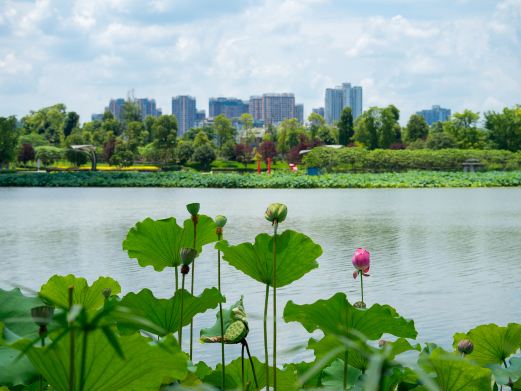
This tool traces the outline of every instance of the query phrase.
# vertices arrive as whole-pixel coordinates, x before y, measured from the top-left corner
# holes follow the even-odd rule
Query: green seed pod
[[[194,260],[197,255],[197,251],[195,249],[191,248],[182,248],[180,251],[180,257],[183,264],[187,266],[191,264]]]
[[[222,228],[226,225],[227,221],[227,219],[225,216],[219,215],[215,217],[215,221],[216,225],[218,228]]]
[[[247,335],[249,330],[246,324],[241,321],[236,321],[232,323],[226,330],[224,337],[225,343],[229,344],[233,344],[240,343]]]
[[[459,352],[465,355],[471,354],[474,348],[474,347],[473,343],[469,340],[468,339],[464,339],[459,342],[457,347]]]
[[[54,307],[50,306],[38,306],[40,307],[35,307],[31,309],[31,315],[33,319],[33,320],[37,325],[41,327],[46,326],[50,323],[53,317],[54,313]]]
[[[192,216],[197,216],[198,213],[200,208],[200,204],[198,203],[189,203],[191,204],[186,205],[186,207],[188,211],[191,215]]]
[[[283,204],[279,203],[270,204],[265,213],[265,218],[273,224],[275,224],[282,223],[285,219],[287,215],[287,206]]]

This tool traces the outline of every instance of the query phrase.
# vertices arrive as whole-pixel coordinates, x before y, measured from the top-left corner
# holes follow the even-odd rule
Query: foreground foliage
[[[279,233],[277,229],[287,216],[287,208],[281,204],[272,204],[264,216],[273,226],[273,234],[260,233],[254,241],[233,245],[223,240],[222,229],[226,222],[224,215],[214,219],[199,213],[199,204],[191,204],[187,206],[190,215],[180,226],[175,218],[159,220],[146,219],[130,229],[122,247],[143,267],[151,267],[158,272],[171,267],[175,272],[171,297],[157,298],[150,289],[122,294],[119,283],[110,277],[100,277],[90,285],[86,279],[72,275],[51,277],[36,294],[30,296],[17,289],[0,291],[0,390],[116,391],[227,390],[297,390],[304,389],[388,391],[395,390],[439,391],[458,390],[494,391],[502,389],[521,390],[521,324],[513,323],[503,326],[488,324],[455,334],[453,349],[448,351],[432,343],[418,344],[414,322],[401,316],[396,309],[384,304],[351,303],[344,292],[307,304],[297,304],[291,299],[285,304],[283,320],[295,328],[297,323],[315,336],[308,339],[307,348],[314,358],[307,362],[276,364],[277,341],[273,334],[273,355],[268,355],[267,312],[271,296],[275,308],[276,288],[288,285],[316,269],[323,249],[306,235],[290,230]],[[246,313],[248,298],[233,298],[231,307],[222,311],[226,287],[206,287],[198,297],[184,289],[185,278],[198,255],[212,242],[224,261],[265,286],[264,331],[265,354],[263,361],[251,353],[246,339],[250,330]],[[242,344],[241,357],[228,357],[213,368],[191,356],[178,341],[184,327],[189,328],[195,316],[218,307],[215,324],[201,330],[200,343]],[[353,260],[356,276],[369,277],[370,252],[358,249],[365,256],[363,265]],[[272,333],[277,329],[277,315],[274,311]],[[180,288],[178,281],[178,268],[183,276]],[[192,287],[196,277],[191,274]]]

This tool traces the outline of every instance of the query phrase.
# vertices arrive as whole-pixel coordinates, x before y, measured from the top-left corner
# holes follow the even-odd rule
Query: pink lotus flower
[[[356,270],[353,273],[353,277],[356,279],[359,274],[362,273],[362,275],[367,277],[370,275],[366,273],[368,273],[370,268],[370,253],[366,249],[362,248],[357,248],[352,258],[352,263]]]

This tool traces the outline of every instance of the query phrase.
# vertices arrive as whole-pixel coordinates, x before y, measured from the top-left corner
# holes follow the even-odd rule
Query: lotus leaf
[[[63,308],[69,308],[68,290],[70,286],[74,286],[73,295],[73,304],[79,304],[88,310],[97,310],[103,306],[105,299],[103,292],[107,288],[111,290],[111,295],[116,295],[121,292],[121,288],[118,282],[109,277],[99,277],[90,287],[85,279],[71,275],[63,276],[55,275],[48,280],[48,282],[41,287],[40,293],[40,297],[51,304]]]
[[[19,288],[15,288],[15,289],[8,291],[0,289],[0,322],[3,322],[9,330],[20,336],[28,336],[35,337],[38,331],[38,327],[31,318],[31,308],[41,306],[44,304],[38,297],[30,297],[23,295]]]
[[[453,353],[449,353],[440,348],[435,348],[430,355],[422,353],[419,362],[427,371],[435,374],[436,376],[434,380],[441,390],[453,390],[480,391],[491,390],[491,370],[479,367],[468,360],[466,360]]]
[[[122,298],[121,303],[122,306],[131,309],[133,313],[150,321],[164,330],[163,336],[175,332],[179,330],[180,323],[184,326],[189,324],[194,316],[209,309],[217,307],[218,303],[224,301],[224,297],[219,292],[217,288],[204,289],[200,296],[194,296],[185,290],[178,290],[172,298],[168,299],[157,299],[149,289],[144,289],[137,293],[129,293]],[[183,295],[184,305],[183,318],[182,323],[180,318],[181,310],[181,295]],[[156,330],[145,328],[145,330],[155,334]],[[135,328],[130,331],[136,331]]]
[[[171,218],[159,220],[155,220],[148,218],[143,221],[137,223],[128,233],[126,238],[123,243],[123,249],[128,252],[129,257],[137,259],[141,267],[152,266],[156,271],[160,271],[167,267],[181,266],[180,249],[186,247],[193,247],[193,223],[191,219],[187,219],[184,223],[182,227],[178,225],[175,218]],[[203,215],[198,215],[196,250],[200,253],[204,245],[217,241],[216,227],[214,222],[210,217]]]
[[[287,230],[277,236],[276,246],[277,266],[277,287],[283,287],[297,280],[313,269],[318,267],[316,260],[322,253],[321,247],[305,235],[291,230]],[[232,247],[225,241],[219,241],[215,247],[223,252],[223,259],[239,270],[256,280],[262,283],[271,285],[272,281],[273,253],[273,236],[266,234],[260,234],[255,239],[255,243],[243,243]]]
[[[181,352],[177,343],[172,337],[159,344],[137,333],[132,335],[118,338],[118,342],[123,351],[125,359],[121,358],[108,342],[106,337],[100,329],[89,332],[86,357],[84,389],[100,391],[157,391],[165,379],[183,379],[187,373],[187,359],[185,354]],[[36,368],[57,391],[67,391],[69,374],[69,338],[62,338],[53,347],[33,348],[27,352],[27,356]],[[75,352],[76,374],[80,371],[82,343],[82,335],[76,335],[76,348]],[[23,340],[17,345],[22,350],[29,341]],[[75,376],[75,391],[79,389],[79,376]]]
[[[507,385],[511,383],[514,383],[521,379],[521,357],[514,357],[509,360],[507,368],[499,364],[494,364],[488,367],[491,369],[495,379],[496,383],[502,385]]]
[[[376,304],[367,309],[357,309],[349,303],[344,293],[338,293],[326,300],[319,300],[312,304],[299,305],[290,301],[286,304],[283,317],[286,322],[296,321],[302,324],[307,331],[312,332],[318,329],[322,330],[326,335],[330,334],[340,336],[350,337],[349,331],[353,330],[363,334],[368,340],[377,340],[385,333],[406,338],[416,338],[417,334],[412,320],[407,320],[399,315],[393,307]]]
[[[501,327],[495,324],[482,325],[475,328],[466,333],[458,333],[454,335],[454,347],[457,347],[458,342],[463,339],[468,339],[473,343],[474,348],[471,354],[467,355],[468,358],[473,360],[483,366],[491,364],[503,364],[504,360],[518,351],[521,347],[521,324],[510,323],[505,327]]]

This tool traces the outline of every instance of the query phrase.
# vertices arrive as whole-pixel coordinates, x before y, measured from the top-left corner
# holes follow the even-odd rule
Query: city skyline
[[[344,2],[336,0],[230,1],[223,5],[203,0],[171,2],[156,0],[148,8],[133,0],[103,1],[84,1],[41,0],[17,2],[9,1],[0,3],[0,86],[1,114],[23,116],[30,111],[61,102],[80,114],[82,121],[86,121],[111,98],[120,96],[133,87],[140,95],[154,97],[157,106],[168,110],[172,96],[190,94],[199,102],[207,102],[211,96],[234,96],[247,98],[254,91],[292,91],[305,108],[305,117],[315,108],[323,106],[323,90],[345,80],[364,88],[364,107],[395,105],[402,111],[402,121],[419,110],[438,104],[457,112],[466,108],[481,112],[521,103],[521,2],[514,0],[437,1],[379,0]]]

